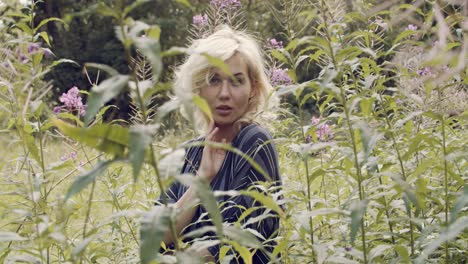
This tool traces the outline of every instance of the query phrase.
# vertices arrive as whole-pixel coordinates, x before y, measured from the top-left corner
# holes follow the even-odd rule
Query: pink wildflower
[[[408,30],[413,30],[414,31],[418,30],[418,26],[411,24],[410,23],[407,27]]]
[[[41,48],[40,44],[36,43],[31,43],[33,44],[29,44],[28,47],[28,52],[29,54],[33,54],[39,51]]]
[[[283,44],[282,41],[278,41],[274,38],[268,40],[268,46],[274,49],[281,49],[283,48]]]
[[[426,67],[423,68],[425,69],[421,69],[417,71],[418,75],[421,76],[428,76],[432,74],[431,69],[431,68],[426,66]]]
[[[82,99],[79,95],[79,91],[77,87],[75,86],[71,88],[70,88],[67,93],[63,93],[59,98],[60,102],[64,103],[63,104],[63,105],[58,107],[54,107],[54,112],[57,113],[63,111],[68,112],[72,112],[76,111],[80,116],[84,116],[85,115],[86,105],[83,104]]]
[[[194,26],[198,28],[202,28],[208,25],[208,17],[205,13],[205,15],[197,15],[193,16],[193,22],[192,22]]]
[[[333,139],[333,133],[331,128],[326,122],[321,124],[320,125],[320,121],[321,119],[317,117],[312,117],[311,122],[312,126],[316,126],[316,135],[320,142],[327,142]]]
[[[271,75],[271,82],[273,86],[281,85],[285,85],[292,84],[292,80],[291,79],[287,73],[287,69],[282,69],[274,68]]]
[[[320,118],[314,116],[314,117],[311,118],[311,124],[315,126],[316,124],[317,126],[320,122]]]

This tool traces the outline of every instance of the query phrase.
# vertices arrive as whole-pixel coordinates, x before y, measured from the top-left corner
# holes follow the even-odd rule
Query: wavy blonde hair
[[[265,61],[259,45],[254,37],[243,31],[230,29],[227,25],[222,25],[216,29],[214,33],[204,38],[200,39],[194,40],[188,50],[189,55],[183,64],[178,67],[175,72],[174,90],[177,97],[184,99],[191,98],[192,95],[199,95],[201,88],[206,86],[210,75],[213,71],[214,67],[208,60],[204,54],[221,59],[225,62],[235,54],[239,54],[247,65],[248,73],[254,92],[254,96],[249,100],[249,104],[246,113],[234,124],[236,129],[241,129],[244,125],[257,122],[262,109],[266,109],[269,97],[273,89],[266,72]],[[207,115],[203,114],[201,110],[197,108],[194,113],[197,129],[201,132],[206,130],[210,121]]]

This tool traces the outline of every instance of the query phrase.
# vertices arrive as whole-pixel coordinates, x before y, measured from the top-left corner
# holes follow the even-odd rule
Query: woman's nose
[[[223,80],[220,88],[219,95],[220,98],[229,98],[230,94],[230,88],[229,86],[230,84],[228,80]]]

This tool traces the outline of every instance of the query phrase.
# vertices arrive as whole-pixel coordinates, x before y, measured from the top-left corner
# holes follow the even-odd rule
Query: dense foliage
[[[174,179],[193,186],[200,192],[200,199],[212,218],[222,248],[221,261],[229,261],[228,249],[233,248],[247,264],[252,250],[263,248],[257,237],[239,224],[223,225],[215,197],[219,195],[250,195],[268,209],[279,212],[282,224],[272,262],[291,263],[466,263],[468,243],[467,105],[468,69],[468,6],[461,1],[383,1],[334,0],[250,1],[214,0],[210,2],[196,1],[110,1],[35,1],[24,4],[15,1],[1,0],[0,5],[0,105],[2,157],[0,164],[0,262],[64,263],[199,263],[193,253],[202,243],[184,244],[180,237],[173,255],[158,254],[163,233],[173,229],[174,209],[170,206],[154,206],[154,202]],[[171,99],[171,70],[184,53],[187,41],[213,29],[217,23],[228,23],[258,32],[268,57],[271,80],[276,89],[265,126],[273,134],[278,151],[284,186],[276,196],[249,190],[224,194],[211,192],[205,182],[178,175],[184,154],[181,143],[194,136],[192,111],[184,111],[184,118],[177,110],[198,107],[208,111],[202,98]],[[223,61],[209,57],[210,63],[221,68]],[[121,102],[128,102],[129,110],[117,110],[125,105]],[[126,111],[130,116],[121,116],[118,111]],[[78,69],[65,77],[61,73]],[[229,146],[219,145],[230,151],[237,151]]]

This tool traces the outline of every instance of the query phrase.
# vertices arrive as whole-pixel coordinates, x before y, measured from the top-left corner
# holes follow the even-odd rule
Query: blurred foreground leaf
[[[72,196],[79,192],[85,188],[96,179],[96,177],[105,171],[115,160],[109,160],[105,161],[100,161],[94,166],[95,167],[83,175],[77,177],[68,190],[66,195],[65,197],[65,201],[66,201]]]
[[[168,207],[158,206],[154,206],[149,212],[144,215],[141,223],[140,234],[141,243],[140,244],[140,259],[142,264],[151,263],[152,260],[156,259],[160,248],[160,244],[163,239],[165,234],[169,228],[170,220],[172,212],[172,208]]]
[[[116,96],[126,87],[129,80],[129,75],[116,75],[107,79],[102,82],[97,86],[93,86],[90,94],[87,100],[87,106],[85,118],[85,123],[89,124],[92,119],[103,105]]]
[[[158,129],[159,125],[135,125],[130,127],[129,134],[129,153],[130,161],[132,165],[134,181],[136,182],[140,171],[145,158],[146,148],[151,144],[153,137]]]
[[[106,153],[116,156],[123,156],[129,143],[129,134],[128,129],[118,125],[99,124],[91,127],[83,128],[73,126],[63,121],[54,118],[51,122],[65,135],[79,142]]]

